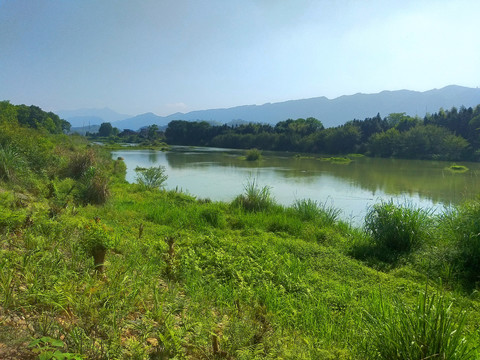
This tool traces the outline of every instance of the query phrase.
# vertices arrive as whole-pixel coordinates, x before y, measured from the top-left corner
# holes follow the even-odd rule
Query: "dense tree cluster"
[[[142,128],[138,131],[127,129],[120,132],[119,128],[113,127],[110,122],[105,122],[100,125],[100,127],[97,133],[91,133],[87,132],[87,137],[94,139],[103,138],[107,138],[111,141],[115,142],[118,141],[132,143],[137,143],[148,144],[153,145],[158,144],[164,141],[164,136],[163,132],[159,130],[158,126],[154,124],[147,127]]]
[[[61,134],[70,130],[70,123],[64,120],[59,118],[59,116],[51,112],[46,112],[37,106],[17,105],[10,104],[10,101],[0,101],[0,124],[18,125],[37,129],[43,129],[53,134]]]
[[[252,123],[234,126],[223,125],[219,126],[211,125],[206,121],[192,122],[178,120],[170,122],[165,132],[167,143],[175,145],[209,146],[246,149],[255,148],[266,150],[289,151],[336,154],[361,153],[373,156],[430,159],[459,160],[475,160],[480,157],[480,104],[473,109],[464,107],[447,110],[440,109],[437,113],[425,115],[424,119],[409,116],[404,113],[393,113],[383,119],[380,115],[362,120],[353,120],[334,128],[324,128],[320,120],[312,118],[281,121],[274,126],[266,124]]]

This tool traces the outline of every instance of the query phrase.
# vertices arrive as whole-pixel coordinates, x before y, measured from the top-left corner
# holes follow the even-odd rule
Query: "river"
[[[464,173],[453,173],[446,169],[452,163],[440,161],[408,160],[359,157],[352,157],[353,161],[347,164],[337,164],[326,161],[321,161],[319,156],[311,157],[297,157],[288,153],[265,152],[259,161],[246,161],[243,157],[246,151],[240,150],[178,146],[167,152],[148,150],[126,150],[112,151],[113,158],[123,157],[127,167],[127,180],[134,183],[136,175],[134,169],[138,167],[165,166],[168,177],[166,188],[181,190],[198,198],[208,198],[212,200],[231,201],[236,196],[242,193],[245,185],[249,179],[255,178],[260,186],[269,186],[276,201],[284,205],[292,205],[296,199],[308,198],[340,209],[342,219],[355,225],[360,225],[369,207],[376,203],[392,199],[396,202],[440,211],[450,204],[457,204],[480,193],[480,185],[478,181],[480,172],[480,163],[461,162],[471,170]]]

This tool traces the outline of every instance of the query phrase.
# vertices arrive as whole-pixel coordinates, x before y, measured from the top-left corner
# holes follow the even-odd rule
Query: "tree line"
[[[383,118],[378,114],[374,117],[361,120],[355,119],[337,127],[325,128],[320,120],[311,117],[306,119],[289,119],[273,125],[257,123],[237,125],[213,125],[205,121],[192,122],[180,120],[171,121],[163,134],[155,124],[137,131],[125,130],[121,132],[109,123],[103,123],[97,136],[109,137],[116,141],[155,143],[166,140],[169,145],[181,145],[206,146],[247,149],[255,148],[265,150],[334,154],[360,153],[372,156],[389,157],[452,160],[480,160],[480,104],[474,108],[453,107],[449,110],[442,109],[423,118],[409,116],[404,113],[393,113]],[[7,101],[0,101],[0,124],[18,125],[43,130],[53,134],[68,133],[71,124],[51,112],[46,112],[36,106],[14,105]]]
[[[179,145],[208,146],[245,149],[254,148],[265,150],[336,154],[361,153],[371,156],[451,160],[480,160],[480,104],[474,108],[453,107],[449,110],[441,109],[433,114],[428,114],[422,119],[418,116],[412,117],[403,113],[393,113],[383,118],[378,113],[375,117],[349,121],[343,125],[325,129],[320,120],[311,117],[306,119],[290,119],[280,122],[275,125],[252,123],[234,126],[224,125],[212,125],[205,121],[192,122],[180,120],[170,122],[165,132],[165,137],[168,144]]]

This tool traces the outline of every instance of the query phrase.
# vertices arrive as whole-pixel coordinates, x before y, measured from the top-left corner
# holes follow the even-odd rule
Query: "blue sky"
[[[160,115],[196,110],[324,96],[331,98],[346,94],[378,92],[384,90],[408,89],[422,91],[454,84],[471,87],[480,86],[480,47],[478,21],[480,0],[402,0],[319,0],[315,1],[299,0],[141,0],[0,0],[0,100],[9,100],[13,103],[34,104],[51,111],[71,109],[108,107],[122,113],[133,115],[150,111]]]

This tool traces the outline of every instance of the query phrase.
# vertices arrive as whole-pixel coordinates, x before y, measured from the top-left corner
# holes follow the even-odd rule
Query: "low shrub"
[[[412,309],[397,298],[393,298],[391,305],[384,301],[381,295],[373,298],[371,311],[367,313],[368,343],[366,347],[367,358],[372,359],[398,360],[411,359],[433,359],[466,360],[476,358],[474,349],[468,346],[464,329],[465,313],[455,314],[452,308],[452,303],[447,302],[443,295],[424,293],[418,295],[416,304]]]
[[[137,182],[143,189],[147,190],[151,190],[160,188],[164,186],[164,184],[168,177],[165,172],[166,172],[166,168],[163,166],[156,166],[158,167],[142,168],[136,168],[135,170],[137,173],[137,179],[136,177]]]
[[[419,246],[425,239],[429,233],[431,223],[428,211],[410,206],[402,206],[394,204],[393,201],[389,201],[374,205],[367,213],[365,220],[365,229],[367,233],[371,235],[373,241],[376,246],[384,249],[399,252],[407,252]]]

